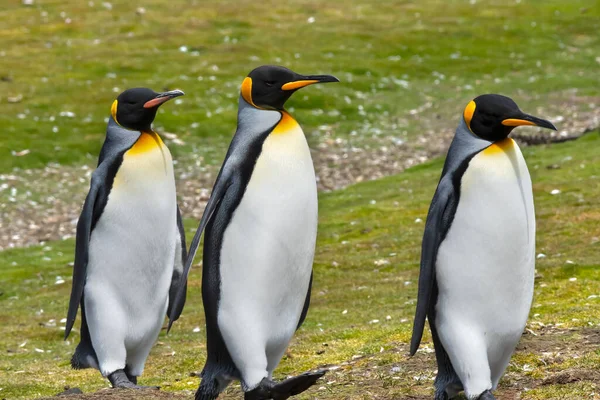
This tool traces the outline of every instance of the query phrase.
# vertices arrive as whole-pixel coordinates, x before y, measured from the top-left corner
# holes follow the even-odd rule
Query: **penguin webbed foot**
[[[495,396],[494,396],[490,390],[487,390],[481,394],[478,399],[479,400],[496,400]]]
[[[292,396],[299,394],[303,392],[315,384],[317,380],[323,376],[328,371],[324,370],[320,370],[316,372],[308,372],[285,380],[277,383],[265,377],[256,388],[250,391],[245,393],[244,400],[265,400],[269,399],[278,400],[285,400]]]
[[[132,375],[130,371],[129,367],[126,367],[124,371],[128,380],[132,383],[137,385],[137,376]]]
[[[122,369],[115,371],[107,376],[113,388],[118,389],[127,389],[144,390],[142,389],[157,390],[161,388],[157,386],[141,386],[137,385],[137,377],[132,376],[127,373]]]

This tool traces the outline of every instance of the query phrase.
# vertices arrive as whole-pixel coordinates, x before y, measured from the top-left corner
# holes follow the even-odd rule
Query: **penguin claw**
[[[478,399],[479,400],[496,400],[496,399],[490,390],[487,390],[481,394]]]
[[[108,375],[108,378],[113,388],[118,389],[123,389],[146,390],[158,390],[161,388],[158,386],[137,386],[137,377],[133,377],[134,382],[130,380],[130,377],[124,370],[120,369]]]
[[[276,400],[285,400],[292,396],[302,393],[316,383],[316,381],[324,375],[328,371],[324,370],[320,370],[316,372],[309,372],[290,378],[278,383],[274,382],[268,378],[264,378],[259,385],[259,386],[251,391],[245,393],[244,400],[265,400],[269,399]]]

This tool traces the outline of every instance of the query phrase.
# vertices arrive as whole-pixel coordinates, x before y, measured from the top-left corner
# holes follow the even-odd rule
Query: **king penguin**
[[[419,346],[427,316],[432,334],[438,367],[435,383],[435,400],[450,399],[463,389],[469,399],[490,400],[523,332],[533,298],[535,238],[535,220],[532,186],[527,166],[518,145],[508,135],[516,126],[527,125],[556,129],[551,122],[523,113],[511,98],[494,94],[486,94],[473,99],[466,107],[448,152],[443,171],[429,210],[422,245],[417,308],[414,322],[410,353],[414,355]]]
[[[91,185],[78,222],[72,288],[66,325],[65,340],[71,331],[80,305],[82,319],[79,342],[71,361],[72,368],[97,368],[110,381],[113,387],[137,388],[137,378],[143,371],[145,362],[162,326],[165,314],[177,319],[186,299],[181,297],[178,312],[171,312],[174,296],[179,285],[186,253],[185,240],[181,217],[176,201],[176,192],[172,159],[168,149],[151,126],[160,105],[185,93],[179,90],[157,93],[147,88],[137,88],[123,91],[112,104],[105,140],[100,153],[98,165],[91,178]]]
[[[284,104],[296,90],[311,84],[340,81],[329,75],[301,75],[280,66],[262,66],[252,70],[242,83],[236,131],[191,245],[183,274],[186,280],[204,229],[202,293],[206,320],[207,340],[207,359],[195,400],[215,400],[232,380],[240,380],[247,400],[284,399],[304,391],[326,372],[307,373],[276,383],[272,379],[273,372],[280,361],[294,333],[303,322],[309,306],[317,228],[317,192],[314,168],[306,139],[299,124],[284,108]],[[179,298],[183,299],[184,289],[182,285],[173,312],[179,310]]]

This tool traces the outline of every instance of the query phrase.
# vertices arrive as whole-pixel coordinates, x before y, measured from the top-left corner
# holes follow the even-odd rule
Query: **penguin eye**
[[[271,87],[275,84],[275,81],[265,81],[266,86]]]

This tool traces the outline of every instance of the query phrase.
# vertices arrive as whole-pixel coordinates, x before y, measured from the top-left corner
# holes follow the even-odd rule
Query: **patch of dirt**
[[[541,384],[546,385],[560,384],[561,385],[582,381],[600,382],[600,371],[592,370],[579,369],[575,370],[567,370],[553,375],[543,380]]]
[[[94,393],[82,394],[59,395],[40,399],[41,400],[115,400],[140,400],[144,399],[153,400],[160,400],[165,399],[169,400],[174,399],[185,399],[189,400],[193,397],[193,393],[178,392],[178,393],[162,391],[163,390],[137,390],[115,389],[105,388]]]

